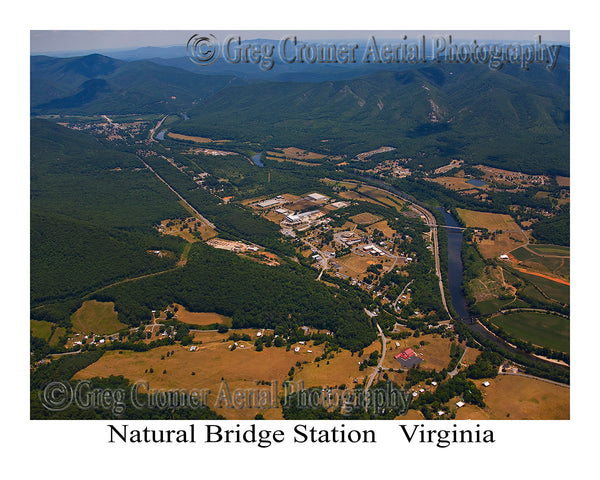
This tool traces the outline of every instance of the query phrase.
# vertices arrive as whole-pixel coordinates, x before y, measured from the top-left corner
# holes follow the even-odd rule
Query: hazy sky
[[[286,35],[298,33],[302,40],[333,39],[362,39],[374,35],[378,38],[398,38],[402,35],[406,35],[410,38],[425,35],[429,37],[436,35],[453,35],[456,39],[473,40],[480,42],[484,40],[529,42],[541,35],[544,42],[568,44],[570,39],[569,30],[500,30],[400,30],[396,31],[382,30],[336,30],[322,31],[314,30],[215,30],[207,31],[169,30],[59,30],[31,30],[30,35],[30,53],[41,53],[67,51],[83,51],[137,48],[147,46],[162,46],[185,45],[191,35],[212,33],[221,41],[231,34],[238,34],[245,40],[260,38],[280,39]]]

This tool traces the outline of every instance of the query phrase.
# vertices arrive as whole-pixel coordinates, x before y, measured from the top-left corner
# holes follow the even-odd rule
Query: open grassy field
[[[494,239],[477,239],[477,245],[478,249],[483,257],[487,259],[494,258],[511,251],[527,243],[527,237],[521,233],[513,232],[505,232],[501,233],[496,233]]]
[[[30,329],[34,337],[40,338],[48,342],[50,346],[55,346],[60,338],[66,334],[66,330],[64,327],[60,327],[53,323],[44,321],[39,321],[31,319],[30,322]]]
[[[546,245],[529,245],[518,248],[510,253],[514,257],[525,266],[534,271],[548,274],[552,276],[557,276],[569,279],[570,275],[570,261],[568,248],[563,249],[555,248],[558,246]],[[566,252],[566,256],[561,256],[556,252]],[[554,252],[552,253],[542,253],[544,252]]]
[[[398,361],[394,359],[394,355],[408,347],[412,348],[415,353],[424,360],[419,364],[420,368],[433,369],[439,371],[447,367],[450,361],[450,348],[451,340],[448,338],[443,338],[437,335],[428,335],[417,338],[409,337],[405,339],[391,340],[387,345],[387,350],[386,357],[383,364],[384,368],[398,369],[403,367]],[[421,346],[419,341],[424,341],[425,345]],[[396,342],[400,344],[399,348],[395,346]]]
[[[192,230],[200,233],[202,240],[207,240],[218,235],[216,231],[203,223],[198,219],[194,217],[190,217],[185,220],[185,222],[189,228],[182,228],[184,222],[180,219],[166,219],[161,222],[161,233],[164,235],[178,236],[191,243],[198,241],[200,240],[192,234]],[[180,202],[184,208],[188,209],[184,202]]]
[[[347,190],[349,191],[344,191],[339,193],[339,196],[344,199],[349,200],[367,201],[379,205],[383,205],[382,203],[367,197],[353,190]]]
[[[391,194],[382,190],[375,188],[366,186],[362,186],[358,191],[362,194],[368,199],[374,200],[380,203],[394,208],[400,212],[407,203],[395,197]]]
[[[232,341],[223,341],[229,335],[207,332],[198,335],[195,339],[204,338],[195,353],[179,345],[160,347],[147,352],[109,351],[97,362],[77,373],[73,379],[85,379],[99,376],[122,375],[133,382],[140,380],[148,381],[151,388],[162,388],[209,389],[208,406],[229,419],[252,419],[259,411],[268,419],[282,418],[280,409],[261,409],[253,406],[241,409],[231,409],[222,404],[220,409],[215,407],[224,380],[232,394],[235,389],[269,390],[278,381],[278,393],[282,393],[282,382],[287,378],[291,367],[295,367],[294,382],[304,381],[306,388],[319,385],[330,386],[345,384],[351,386],[354,378],[363,376],[369,371],[358,372],[358,357],[345,350],[340,353],[334,353],[333,358],[320,361],[318,368],[313,359],[323,354],[323,345],[314,346],[311,341],[304,345],[293,345],[300,347],[300,352],[288,351],[284,348],[266,348],[260,352],[255,351],[250,342],[238,342],[238,348],[231,350]],[[379,348],[379,342],[375,342],[364,350],[364,356]],[[256,330],[248,330],[252,338],[256,338]],[[260,382],[273,382],[271,387]],[[167,358],[166,352],[175,352]]]
[[[54,324],[45,321],[41,321],[30,319],[30,329],[32,336],[48,341],[52,333]]]
[[[212,312],[189,312],[182,306],[178,304],[174,304],[178,309],[176,314],[177,316],[177,320],[183,323],[202,326],[218,323],[219,324],[224,324],[231,328],[232,318]]]
[[[461,420],[467,419],[478,420],[486,419],[495,420],[509,419],[516,420],[554,420],[570,418],[570,388],[556,385],[536,379],[512,375],[501,375],[493,379],[489,379],[490,383],[489,387],[480,386],[484,379],[476,381],[478,388],[483,392],[486,405],[484,409],[471,405],[467,405],[457,410],[456,419]]]
[[[570,344],[569,340],[570,320],[560,316],[548,314],[540,312],[524,311],[520,311],[492,317],[491,322],[500,327],[513,336],[530,342],[536,345],[564,352],[569,352]]]
[[[381,220],[381,217],[375,215],[368,212],[364,212],[359,214],[349,218],[355,223],[360,224],[371,224],[377,222]]]
[[[71,317],[74,332],[85,334],[111,334],[117,332],[122,329],[128,327],[117,319],[117,313],[114,309],[114,302],[101,302],[94,300],[84,301],[82,305]]]
[[[570,186],[570,177],[556,176],[556,180],[558,185],[561,186]]]
[[[570,301],[570,285],[538,275],[531,273],[527,273],[524,271],[520,271],[520,275],[528,282],[536,286],[548,297],[562,304],[568,304]]]
[[[505,282],[504,273],[502,267],[490,266],[486,266],[482,274],[478,277],[470,281],[468,286],[470,292],[474,297],[477,302],[497,298],[501,295],[506,294],[514,294],[516,289]]]
[[[288,162],[293,163],[304,166],[318,166],[321,164],[317,163],[314,163],[302,161],[284,157],[278,156],[273,156],[267,155],[266,158],[268,160],[273,160],[279,162]]]
[[[64,336],[67,332],[65,328],[63,327],[56,327],[56,328],[53,333],[48,342],[50,346],[55,346],[57,345],[60,338]]]
[[[325,158],[325,155],[320,154],[312,152],[295,147],[288,147],[281,149],[283,153],[271,151],[266,153],[275,157],[286,157],[290,159],[299,160],[305,159],[308,160],[317,160]]]
[[[390,228],[387,222],[387,220],[385,220],[372,224],[365,229],[370,233],[371,233],[376,229],[382,232],[385,236],[389,238],[393,238],[393,237],[396,232],[394,229]]]
[[[544,244],[531,244],[527,247],[538,255],[553,255],[566,257],[570,257],[570,247],[556,245]]]
[[[353,381],[356,378],[359,384],[362,383],[364,378],[373,372],[373,367],[369,367],[362,371],[359,370],[359,361],[363,360],[376,350],[381,352],[381,345],[378,339],[368,347],[364,349],[363,358],[344,349],[339,353],[333,353],[333,358],[329,358],[316,363],[314,362],[303,364],[299,372],[294,375],[294,381],[303,381],[305,388],[317,386],[328,386],[333,387],[343,385],[343,384],[352,389]],[[311,347],[314,353],[321,346]]]
[[[481,301],[476,303],[477,308],[478,308],[481,315],[488,315],[497,312],[501,309],[506,308],[511,308],[528,307],[528,304],[524,303],[522,300],[513,298],[505,300],[501,300],[497,298],[492,298],[490,299]]]
[[[519,227],[510,215],[475,211],[458,208],[456,210],[460,217],[467,227],[478,228],[484,228],[490,231],[495,231],[499,230],[520,232],[520,228]]]
[[[370,255],[358,255],[353,253],[337,259],[335,261],[343,268],[339,271],[343,274],[355,277],[365,274],[369,266],[380,262],[383,266],[383,271],[387,271],[394,261],[394,260],[387,256],[379,256],[375,257]]]

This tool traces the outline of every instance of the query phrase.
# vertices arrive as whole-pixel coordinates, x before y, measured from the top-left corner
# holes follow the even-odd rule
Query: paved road
[[[465,349],[454,370],[448,373],[450,374],[447,374],[451,377],[452,377],[458,374],[458,365],[460,365],[464,357],[467,352],[469,347],[465,347]]]
[[[413,283],[414,279],[407,283],[401,292],[398,296],[396,300],[394,301],[392,305],[395,311],[396,310],[397,312],[396,306],[398,301],[401,299],[402,295],[404,295],[406,289]]]
[[[317,253],[321,258],[320,262],[322,266],[322,269],[318,276],[316,280],[320,281],[323,273],[328,267],[328,261],[326,255],[319,249],[303,238],[302,237],[302,242],[309,247],[312,251]]]
[[[367,383],[365,387],[365,397],[381,367],[385,358],[386,352],[386,339],[382,330],[380,326],[376,322],[376,326],[379,332],[380,337],[382,342],[382,353],[379,361],[377,366],[374,371],[369,377]],[[368,406],[364,407],[368,410]],[[368,403],[366,401],[366,406]]]

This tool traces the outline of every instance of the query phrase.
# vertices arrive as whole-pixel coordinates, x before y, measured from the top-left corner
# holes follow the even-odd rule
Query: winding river
[[[447,228],[448,246],[448,288],[450,292],[452,306],[462,322],[470,329],[499,346],[499,347],[539,365],[547,364],[547,362],[539,358],[529,354],[509,344],[489,331],[480,323],[475,320],[470,313],[467,306],[467,302],[462,289],[463,268],[462,255],[463,231],[455,228]],[[417,202],[414,198],[378,179],[371,177],[368,183],[374,183],[401,198],[413,202]],[[449,213],[442,209],[440,209],[443,213],[446,226],[453,227],[460,227],[456,219]],[[444,228],[444,225],[438,225],[439,228]],[[556,368],[566,368],[561,366],[556,366]]]
[[[461,254],[463,238],[463,231],[456,229],[446,229],[448,241],[448,287],[450,292],[452,305],[455,311],[464,322],[471,323],[471,315],[468,310],[466,298],[464,296],[462,287],[463,269],[462,254]],[[446,226],[457,227],[461,227],[453,216],[440,207],[439,209],[444,215]]]

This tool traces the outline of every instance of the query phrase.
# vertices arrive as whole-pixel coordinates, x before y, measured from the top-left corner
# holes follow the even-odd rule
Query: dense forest
[[[275,328],[278,324],[291,328],[304,325],[332,331],[339,346],[355,351],[365,347],[375,339],[375,332],[363,309],[361,299],[350,292],[334,289],[316,281],[313,271],[293,263],[274,268],[201,244],[193,244],[186,267],[165,274],[111,287],[95,294],[94,298],[104,301],[114,301],[121,321],[134,326],[150,320],[150,312],[175,302],[182,304],[191,311],[213,312],[232,317],[234,328],[256,327],[261,328]]]
[[[183,248],[183,239],[159,236],[152,226],[162,219],[184,217],[188,215],[172,193],[147,170],[135,156],[106,147],[101,142],[87,134],[75,132],[47,121],[31,120],[31,292],[32,305],[81,294],[120,279],[160,271],[174,266]],[[165,254],[160,256],[148,252],[163,249]]]

